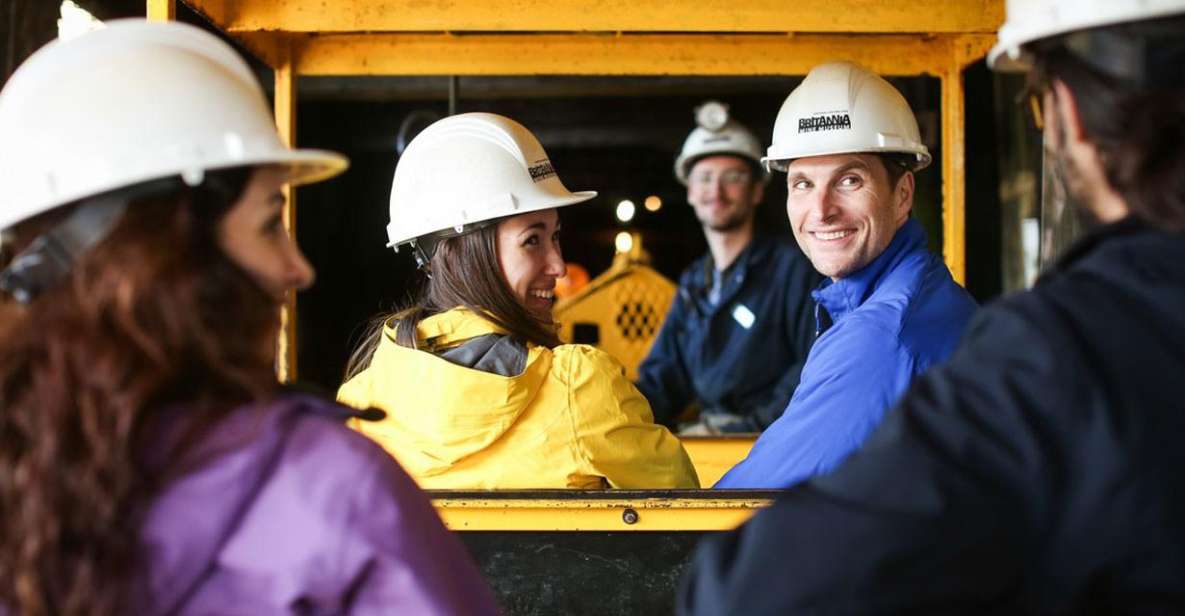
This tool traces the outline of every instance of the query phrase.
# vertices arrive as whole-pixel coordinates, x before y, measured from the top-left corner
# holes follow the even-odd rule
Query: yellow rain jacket
[[[386,411],[388,417],[378,422],[355,422],[353,427],[385,447],[424,489],[625,488],[698,488],[696,472],[681,444],[666,428],[655,424],[648,403],[625,377],[622,366],[606,353],[587,345],[562,345],[552,349],[528,344],[525,368],[516,376],[505,376],[455,364],[432,353],[398,346],[393,328],[387,326],[369,367],[344,384],[337,393],[339,401],[357,408],[375,407]],[[416,328],[420,348],[447,349],[478,336],[507,333],[466,308],[458,308],[426,318]]]

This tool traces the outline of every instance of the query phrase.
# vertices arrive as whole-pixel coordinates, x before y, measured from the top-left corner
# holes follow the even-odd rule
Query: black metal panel
[[[683,571],[702,532],[464,532],[459,534],[493,589],[503,610],[510,616],[595,615],[661,615],[674,613],[674,594]]]

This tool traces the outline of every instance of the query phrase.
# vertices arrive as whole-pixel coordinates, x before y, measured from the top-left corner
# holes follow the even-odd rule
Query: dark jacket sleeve
[[[1077,394],[1043,385],[1058,380],[1058,372],[1075,369],[1053,353],[1059,346],[1018,313],[1001,310],[980,315],[950,363],[920,378],[862,448],[836,471],[796,487],[740,529],[706,539],[700,547],[677,599],[681,614],[846,613],[1007,613],[1014,610],[1023,569],[1033,556],[1027,553],[1045,530],[1046,506],[1039,495],[1053,493],[1064,461],[1050,460],[1066,447],[1051,431],[1042,408],[1075,408]]]
[[[763,431],[781,416],[789,403],[800,381],[802,370],[814,341],[816,325],[814,314],[815,301],[810,293],[821,280],[805,257],[799,256],[792,263],[789,276],[777,284],[783,284],[785,290],[784,343],[796,352],[797,361],[789,365],[774,387],[769,401],[755,411],[752,417],[755,431]]]
[[[678,340],[686,318],[687,302],[684,297],[685,288],[681,283],[656,339],[648,355],[639,366],[636,386],[650,404],[656,423],[672,426],[680,412],[693,401],[695,395]]]

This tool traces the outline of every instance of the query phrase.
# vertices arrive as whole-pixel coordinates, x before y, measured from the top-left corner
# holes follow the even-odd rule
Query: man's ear
[[[1077,101],[1072,91],[1060,80],[1054,79],[1051,87],[1054,94],[1052,98],[1053,106],[1052,110],[1057,116],[1057,126],[1061,127],[1067,141],[1073,143],[1082,143],[1088,140],[1083,126]]]
[[[915,177],[913,171],[906,171],[899,179],[893,193],[893,198],[895,206],[899,213],[899,218],[902,222],[908,217],[912,209],[912,205],[915,189]]]

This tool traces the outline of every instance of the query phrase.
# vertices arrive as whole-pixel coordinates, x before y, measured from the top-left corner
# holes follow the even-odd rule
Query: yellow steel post
[[[940,73],[941,83],[943,170],[943,256],[954,278],[961,284],[966,284],[966,219],[965,214],[966,200],[965,93],[962,72],[968,65],[984,57],[994,42],[994,37],[968,34],[950,38],[945,68]]]
[[[175,0],[147,0],[146,13],[147,19],[151,21],[170,21],[175,20],[176,16],[175,11]]]
[[[951,51],[950,62],[941,75],[943,206],[943,253],[944,259],[954,279],[961,284],[966,285],[965,274],[965,133],[964,124],[965,104],[962,71],[964,60],[960,52],[961,46],[954,45]]]
[[[296,75],[293,69],[292,55],[287,46],[282,44],[279,61],[274,71],[274,107],[278,131],[282,141],[291,148],[295,145],[296,119]],[[276,370],[278,379],[282,382],[289,382],[297,379],[296,326],[296,295],[294,291],[287,295],[285,302],[281,309],[281,328],[277,342]],[[283,211],[283,221],[286,231],[295,239],[296,228],[296,194],[291,185],[287,183],[283,189],[285,204]]]

